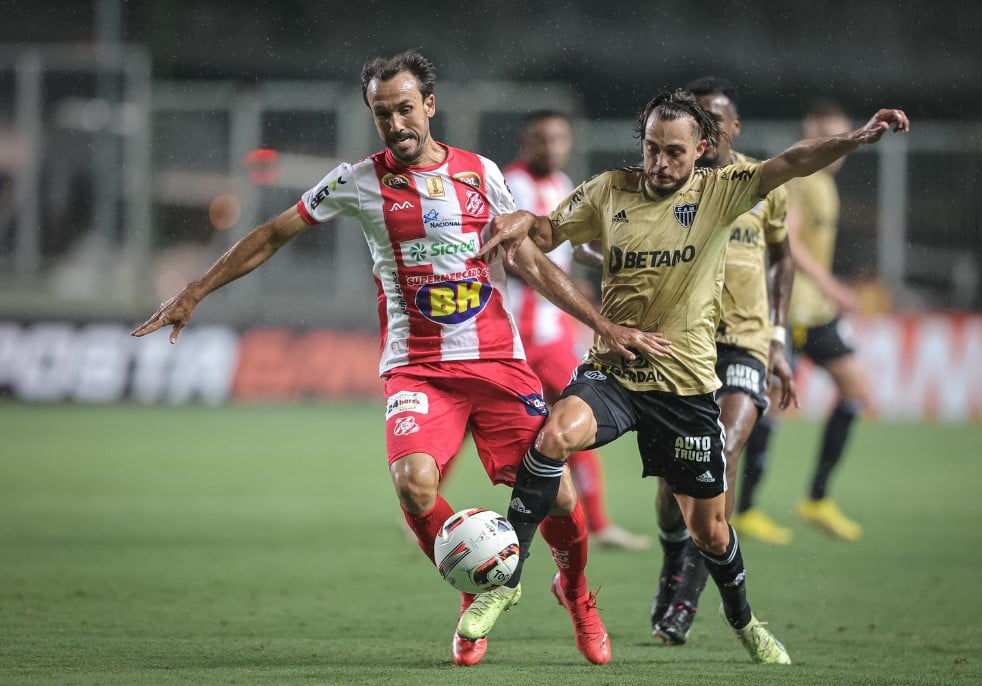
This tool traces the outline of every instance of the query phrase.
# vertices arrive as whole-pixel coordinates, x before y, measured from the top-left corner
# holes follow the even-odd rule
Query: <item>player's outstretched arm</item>
[[[548,252],[558,245],[554,238],[551,222],[544,216],[538,216],[528,211],[521,210],[511,213],[495,216],[490,224],[490,236],[476,255],[485,259],[500,247],[505,249],[504,262],[509,265],[514,265],[517,250],[526,237],[530,237],[542,252]]]
[[[513,268],[523,280],[560,308],[588,326],[598,334],[611,351],[629,360],[634,360],[638,351],[655,357],[668,355],[671,343],[659,333],[641,331],[619,325],[605,318],[587,298],[572,280],[535,245],[530,241],[523,241],[517,248]]]
[[[573,252],[573,259],[577,263],[592,269],[601,270],[604,268],[605,260],[602,249],[601,243],[598,239],[593,241],[575,246]]]
[[[226,284],[250,272],[268,259],[281,247],[308,227],[295,206],[272,220],[256,228],[237,242],[223,255],[199,278],[189,283],[179,292],[161,304],[157,311],[146,321],[131,332],[132,336],[142,336],[166,326],[172,326],[170,342],[175,343],[181,331],[189,322],[196,306],[206,295]]]
[[[790,147],[779,155],[766,161],[762,168],[759,189],[760,197],[766,196],[770,191],[795,177],[807,176],[827,166],[837,159],[863,145],[877,143],[889,129],[899,132],[909,132],[910,122],[903,110],[897,109],[880,109],[863,127],[839,135],[801,140]]]

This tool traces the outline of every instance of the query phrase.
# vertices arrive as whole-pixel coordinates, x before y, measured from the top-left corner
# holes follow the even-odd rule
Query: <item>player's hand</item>
[[[477,257],[485,259],[494,255],[499,245],[505,249],[504,259],[507,264],[512,265],[519,246],[527,237],[536,220],[535,215],[524,210],[507,214],[495,216],[490,224],[490,236],[478,252]]]
[[[153,332],[165,326],[172,325],[173,327],[169,339],[172,344],[176,343],[178,337],[181,331],[190,321],[193,312],[199,300],[190,293],[189,289],[186,287],[178,293],[162,303],[156,312],[145,322],[132,331],[131,335],[139,337]]]
[[[876,143],[891,127],[896,132],[907,132],[910,128],[910,121],[902,109],[880,109],[862,128],[857,130],[858,141],[862,144]]]
[[[857,312],[859,304],[858,296],[854,290],[837,280],[832,280],[828,286],[828,296],[835,302],[838,309],[841,314],[853,314]]]
[[[640,352],[650,357],[661,357],[669,354],[671,342],[661,334],[656,332],[644,332],[607,321],[598,331],[598,335],[610,351],[622,357],[629,362],[634,361]]]
[[[793,373],[784,353],[784,346],[779,342],[772,342],[770,350],[770,359],[769,371],[770,375],[777,377],[781,384],[781,395],[777,407],[782,410],[787,409],[792,403],[795,408],[800,407]]]

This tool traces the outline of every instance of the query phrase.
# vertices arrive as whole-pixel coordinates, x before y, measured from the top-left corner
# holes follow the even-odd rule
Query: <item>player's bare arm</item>
[[[181,331],[189,322],[196,306],[206,295],[226,284],[250,272],[267,260],[281,247],[308,227],[295,205],[272,220],[257,227],[237,242],[224,254],[199,278],[189,283],[179,292],[164,302],[150,318],[131,332],[132,336],[142,336],[166,326],[172,326],[170,342],[175,343]]]
[[[848,314],[855,312],[858,306],[858,300],[853,290],[841,282],[827,269],[815,259],[801,242],[799,235],[799,220],[798,213],[794,211],[789,211],[787,224],[787,228],[791,255],[795,268],[800,271],[814,282],[824,294],[833,300],[841,313]]]
[[[515,212],[494,217],[490,227],[490,236],[478,253],[478,257],[485,258],[490,255],[500,246],[505,249],[504,260],[506,264],[514,264],[517,250],[526,237],[530,237],[542,252],[548,252],[560,244],[555,240],[550,220],[544,216],[538,216],[528,211],[520,210]]]
[[[634,360],[639,351],[654,357],[668,355],[671,343],[659,333],[641,331],[616,324],[602,315],[570,278],[530,241],[523,241],[517,248],[513,267],[519,276],[550,301],[588,326],[598,334],[610,350],[629,360]]]
[[[602,270],[605,262],[601,243],[598,239],[574,247],[573,254],[574,261],[591,269]]]
[[[785,354],[784,338],[787,325],[787,315],[793,283],[795,268],[791,255],[790,241],[786,236],[783,241],[768,245],[768,273],[770,319],[779,335],[772,339],[769,352],[769,373],[781,381],[781,396],[778,403],[780,409],[785,409],[790,405],[799,406],[793,373]]]
[[[762,167],[759,189],[759,196],[764,197],[772,190],[793,178],[807,176],[827,166],[834,161],[861,146],[878,142],[889,129],[899,132],[909,132],[910,122],[903,110],[897,109],[881,109],[862,127],[849,132],[833,136],[806,139],[796,143],[779,155],[765,162]]]

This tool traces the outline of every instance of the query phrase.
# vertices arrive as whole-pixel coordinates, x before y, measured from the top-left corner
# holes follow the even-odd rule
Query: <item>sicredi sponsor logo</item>
[[[409,244],[408,249],[405,253],[410,261],[420,263],[432,260],[437,257],[459,255],[473,255],[478,251],[476,238],[472,237],[462,242],[446,241],[417,241]]]

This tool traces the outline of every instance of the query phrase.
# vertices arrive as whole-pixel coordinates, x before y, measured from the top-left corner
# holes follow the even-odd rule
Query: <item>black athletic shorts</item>
[[[630,430],[637,431],[637,441],[643,468],[642,477],[663,476],[674,492],[702,499],[715,497],[726,490],[723,427],[719,420],[719,409],[712,394],[681,396],[665,392],[627,390],[618,380],[590,363],[578,366],[561,397],[576,395],[591,407],[598,425],[596,447],[609,443]]]
[[[748,395],[758,409],[758,415],[764,414],[767,410],[770,402],[767,395],[768,371],[763,363],[743,348],[724,344],[717,344],[717,356],[716,373],[723,386],[715,392],[717,398],[729,393],[740,392]]]
[[[802,353],[819,366],[823,366],[827,363],[838,358],[854,353],[855,349],[852,344],[853,337],[851,327],[847,322],[837,317],[829,323],[814,327],[804,327],[794,326],[792,332],[792,340],[795,353]]]

